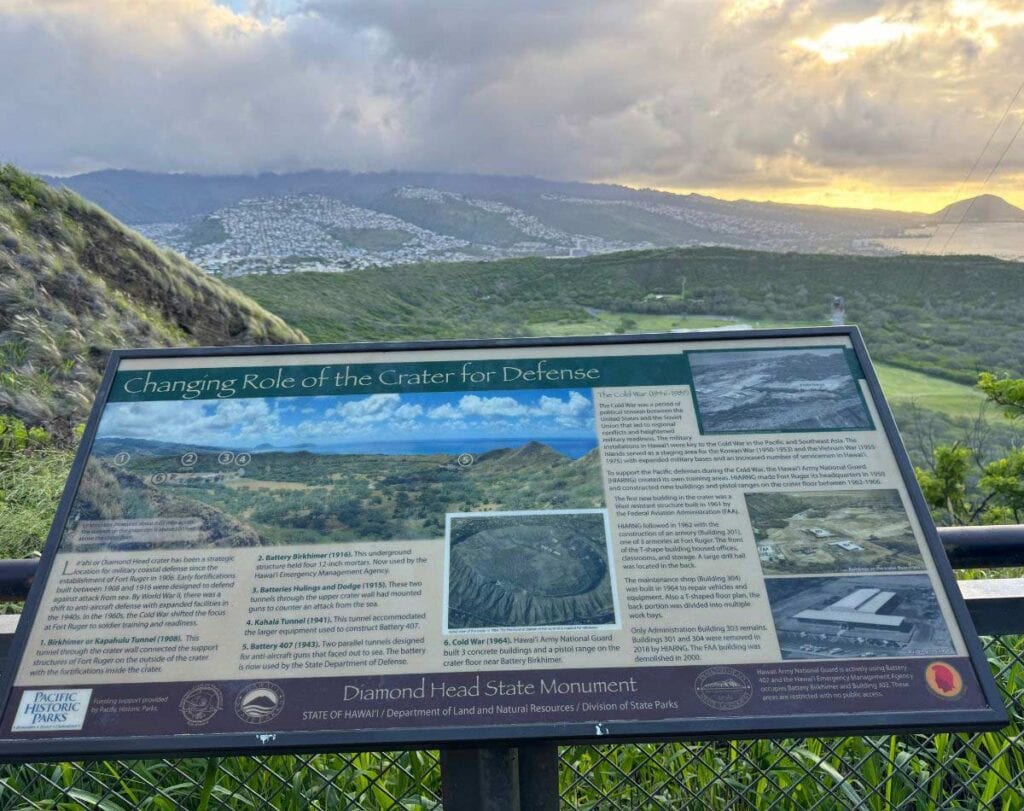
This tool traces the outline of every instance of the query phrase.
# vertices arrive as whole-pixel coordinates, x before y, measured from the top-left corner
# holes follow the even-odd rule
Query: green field
[[[881,363],[875,363],[874,367],[886,397],[891,404],[912,402],[923,408],[942,413],[955,418],[976,419],[985,403],[985,396],[977,389],[966,385]],[[1004,422],[1005,418],[997,408],[986,408],[984,413],[988,419]]]
[[[698,330],[720,327],[738,323],[735,319],[721,319],[697,316],[675,315],[651,315],[643,313],[593,310],[589,317],[583,320],[529,322],[527,326],[527,334],[533,336],[562,336],[607,334],[631,332],[667,332],[680,329]]]

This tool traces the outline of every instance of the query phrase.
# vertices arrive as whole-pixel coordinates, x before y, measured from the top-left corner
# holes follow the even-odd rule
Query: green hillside
[[[737,322],[761,326],[823,323],[834,295],[845,296],[849,321],[860,326],[875,361],[972,386],[980,369],[1024,375],[1024,334],[1019,313],[1024,312],[1024,265],[982,257],[871,257],[764,253],[711,248],[630,252],[577,259],[529,259],[457,264],[431,264],[335,274],[250,275],[229,282],[319,342],[478,337],[662,330]]]
[[[0,414],[11,414],[33,425],[44,425],[61,436],[87,415],[109,349],[116,347],[306,342],[304,335],[236,290],[228,288],[176,254],[158,248],[71,192],[53,190],[41,182],[8,166],[0,168]]]

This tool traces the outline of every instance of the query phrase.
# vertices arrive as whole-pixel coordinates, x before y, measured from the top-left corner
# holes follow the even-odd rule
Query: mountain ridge
[[[870,216],[877,215],[911,219],[940,217],[947,209],[975,200],[994,199],[1024,215],[1024,211],[997,195],[985,194],[957,201],[935,212],[902,210],[877,207],[865,208],[742,198],[728,199],[695,192],[677,192],[651,187],[636,187],[617,183],[550,179],[527,174],[493,174],[394,170],[371,172],[320,169],[295,172],[263,172],[247,174],[210,174],[191,172],[154,172],[131,169],[104,169],[66,175],[38,175],[51,186],[102,191],[106,182],[128,180],[138,183],[155,181],[171,185],[215,184],[215,191],[196,203],[197,209],[259,190],[258,184],[264,184],[263,191],[297,190],[316,191],[333,179],[344,179],[354,184],[380,182],[383,186],[406,185],[411,181],[420,184],[439,183],[444,187],[481,191],[496,183],[507,187],[542,186],[550,189],[592,191],[596,196],[625,193],[728,206],[771,207],[831,214]],[[119,207],[115,200],[107,210],[115,214]],[[131,225],[145,220],[120,217]],[[121,206],[131,205],[129,200],[123,200]]]
[[[571,257],[656,248],[709,245],[780,252],[887,255],[920,249],[920,231],[937,223],[942,214],[736,200],[603,183],[549,180],[528,176],[409,172],[310,171],[297,173],[246,175],[161,174],[126,170],[104,170],[47,181],[70,188],[97,203],[160,244],[178,250],[212,274],[227,277],[261,272],[338,271],[432,261],[450,262],[512,258],[522,256]],[[997,197],[966,205],[974,225],[991,220],[988,212],[1017,210]],[[1024,256],[1024,237],[1002,234],[990,237],[995,255]],[[962,249],[959,242],[949,244],[952,252]]]
[[[877,360],[972,385],[980,368],[1016,375],[1024,371],[1024,331],[1019,329],[1019,313],[1024,304],[1024,264],[979,256],[841,256],[747,251],[728,248],[671,248],[568,259],[531,258],[445,264],[435,263],[322,274],[245,275],[228,281],[320,342],[334,342],[563,335],[666,330],[692,326],[687,320],[702,319],[697,328],[718,324],[807,325],[826,323],[834,296],[844,296],[850,322],[859,324]],[[915,324],[911,338],[907,338],[906,324]]]

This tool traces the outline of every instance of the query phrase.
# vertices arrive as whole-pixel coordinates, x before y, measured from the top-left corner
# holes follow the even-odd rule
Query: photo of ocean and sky
[[[441,538],[447,512],[484,510],[590,508],[604,506],[592,397],[585,388],[466,393],[386,394],[210,401],[109,403],[106,409],[62,544],[66,551],[257,545],[336,541]],[[167,519],[181,519],[170,533]]]

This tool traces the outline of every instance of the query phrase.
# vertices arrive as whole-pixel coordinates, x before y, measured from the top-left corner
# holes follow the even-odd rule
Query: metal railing
[[[299,811],[347,809],[553,809],[710,809],[714,811],[788,809],[926,809],[1024,811],[1024,579],[961,580],[961,589],[1010,712],[1011,724],[1000,732],[684,743],[555,747],[537,746],[482,750],[421,751],[216,758],[177,758],[0,766],[0,809],[126,809],[285,809]],[[1024,526],[944,529],[939,532],[954,567],[994,569],[1024,566]],[[34,572],[32,561],[0,562],[0,596],[24,594]],[[0,617],[0,643],[7,644],[17,618]]]

